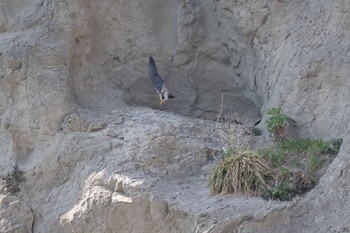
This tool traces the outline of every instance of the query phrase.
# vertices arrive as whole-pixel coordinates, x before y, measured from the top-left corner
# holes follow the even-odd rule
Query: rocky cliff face
[[[0,189],[0,232],[271,232],[347,232],[350,228],[348,191],[349,169],[349,146],[350,82],[350,2],[345,0],[295,1],[272,0],[236,1],[225,0],[209,1],[186,0],[180,1],[106,0],[102,1],[4,0],[0,5],[0,175],[5,176],[16,164],[24,173],[26,181],[20,184],[21,191],[15,196]],[[281,106],[285,113],[298,121],[300,136],[324,137],[343,137],[344,141],[341,151],[318,186],[304,197],[289,203],[270,203],[260,199],[231,196],[210,196],[207,184],[207,175],[215,160],[215,154],[223,144],[209,133],[215,126],[209,121],[205,124],[209,131],[203,131],[203,123],[196,118],[215,119],[222,107],[223,115],[237,115],[241,121],[255,122],[267,108]],[[149,55],[155,57],[159,71],[176,97],[164,106],[158,106],[158,97],[147,79],[147,64]]]
[[[345,1],[250,1],[246,3],[242,1],[217,1],[217,16],[221,26],[221,31],[231,36],[222,37],[232,64],[239,64],[236,72],[240,73],[238,82],[248,90],[257,105],[264,109],[279,105],[290,115],[302,123],[302,135],[333,137],[348,132],[348,118],[349,110],[346,106],[349,101],[349,82],[347,78],[350,72],[349,63],[349,22],[349,2]],[[242,41],[246,42],[245,46],[237,46]],[[246,50],[243,54],[242,47]],[[234,33],[238,30],[242,33]]]

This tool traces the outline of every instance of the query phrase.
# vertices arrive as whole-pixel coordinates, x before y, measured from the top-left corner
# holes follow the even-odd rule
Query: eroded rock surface
[[[4,195],[0,195],[0,207],[1,205],[0,212],[0,231],[6,233],[13,233],[32,232],[32,229],[34,221],[34,216],[30,208],[26,205],[24,201],[20,200],[17,196]]]
[[[221,45],[219,29],[215,26],[217,22],[213,10],[213,4],[209,2],[202,3],[191,1],[151,1],[147,2],[139,0],[135,2],[125,1],[105,1],[96,3],[92,1],[88,4],[83,1],[76,1],[79,7],[67,5],[66,10],[70,16],[64,19],[70,24],[70,31],[67,37],[70,42],[71,58],[71,75],[70,79],[77,103],[86,108],[103,110],[110,109],[127,104],[147,106],[158,109],[158,96],[147,78],[148,56],[154,56],[160,73],[166,81],[168,87],[176,97],[166,106],[162,106],[160,109],[195,117],[215,119],[220,109],[223,100],[226,112],[236,112],[243,118],[253,121],[259,118],[258,111],[251,100],[243,96],[241,90],[234,81],[236,77],[233,71],[228,57]]]
[[[236,73],[239,73],[239,82],[253,98],[258,105],[263,105],[263,110],[276,106],[282,107],[287,114],[299,122],[301,135],[317,137],[335,137],[349,132],[349,108],[348,108],[350,89],[348,77],[350,73],[350,45],[349,34],[350,2],[341,0],[335,1],[286,1],[282,0],[268,1],[230,1],[222,0],[216,2],[218,18],[222,32],[231,36],[221,37],[229,55],[232,65],[237,64]],[[243,41],[247,44],[244,46],[236,46]],[[238,27],[241,33],[235,33]]]
[[[29,2],[21,0],[4,0],[0,6],[0,175],[5,175],[15,164],[23,171],[26,181],[20,184],[20,191],[15,198],[0,188],[0,232],[195,232],[349,232],[349,140],[349,111],[350,37],[349,32],[350,4],[347,0],[267,1],[201,1],[195,0],[157,1],[81,1],[36,0]],[[210,196],[207,185],[207,176],[215,161],[215,155],[224,145],[215,134],[206,135],[202,122],[185,116],[214,119],[222,108],[224,114],[237,114],[242,122],[255,122],[267,108],[281,106],[285,113],[298,121],[300,136],[325,137],[344,137],[342,150],[316,188],[305,196],[288,203],[269,202],[261,199],[236,196]],[[147,62],[150,55],[156,58],[159,71],[176,97],[164,106],[158,106],[158,97],[147,79]],[[210,132],[216,129],[212,121],[206,123]]]

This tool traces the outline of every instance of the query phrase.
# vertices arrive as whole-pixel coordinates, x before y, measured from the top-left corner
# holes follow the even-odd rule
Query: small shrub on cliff
[[[315,174],[317,170],[321,167],[322,163],[321,159],[319,158],[315,155],[311,155],[308,160],[308,161],[307,165],[309,170],[309,174],[313,175],[314,174]]]
[[[277,199],[283,201],[289,200],[291,199],[290,192],[290,184],[287,182],[281,182],[281,183],[277,185],[278,186],[272,188],[271,194],[273,199]]]
[[[20,171],[17,166],[14,166],[12,171],[10,174],[10,172],[5,176],[2,177],[3,182],[5,187],[5,190],[11,193],[11,194],[15,194],[19,192],[20,191],[19,184],[20,182],[24,181],[23,172],[24,171]]]
[[[295,139],[285,138],[279,141],[278,150],[284,151],[291,156],[295,155],[304,158],[308,158],[306,166],[308,170],[309,175],[313,175],[321,168],[324,161],[331,160],[331,157],[335,155],[339,152],[340,147],[342,143],[342,139],[333,139],[329,141],[318,140],[304,139]],[[330,157],[327,159],[327,155]]]
[[[325,151],[322,152],[327,153],[333,155],[337,155],[339,151],[343,141],[342,139],[331,139],[331,140],[326,142],[327,146]]]
[[[262,134],[262,133],[261,129],[260,129],[256,127],[252,127],[251,129],[251,133],[256,136],[261,136]]]
[[[341,146],[342,140],[340,139],[333,139],[329,141],[305,139],[299,139],[283,138],[276,144],[270,148],[260,149],[257,152],[268,161],[274,170],[274,178],[267,190],[261,195],[268,199],[277,199],[282,201],[291,200],[296,195],[302,194],[313,188],[324,171],[324,167],[334,159],[334,154],[337,154]]]
[[[340,147],[342,143],[342,139],[333,139],[329,141],[325,141],[318,139],[319,140],[305,139],[299,139],[283,138],[279,143],[279,148],[286,151],[298,153],[306,152],[312,154],[338,154]]]
[[[285,151],[274,148],[265,148],[263,149],[258,149],[257,153],[267,160],[271,165],[272,167],[277,168],[281,167],[285,162],[287,159],[287,157]]]
[[[286,176],[279,176],[275,182],[275,184],[270,187],[264,192],[262,196],[267,199],[273,199],[283,201],[287,201],[292,200],[293,197],[299,194],[303,194],[311,189],[315,186],[316,182],[314,179],[308,176],[301,172],[289,172],[289,173],[282,174]]]
[[[245,195],[257,195],[263,192],[267,189],[267,184],[270,179],[272,179],[273,174],[272,170],[265,161],[265,160],[252,151],[239,151],[237,152],[228,150],[222,157],[224,158],[215,166],[210,175],[209,180],[210,189],[212,193],[222,194],[233,193],[241,193]]]
[[[286,127],[289,126],[296,127],[296,121],[289,117],[285,115],[281,114],[281,109],[279,108],[272,108],[266,113],[269,117],[266,122],[267,124],[267,128],[271,135],[275,137],[278,140],[285,137]]]

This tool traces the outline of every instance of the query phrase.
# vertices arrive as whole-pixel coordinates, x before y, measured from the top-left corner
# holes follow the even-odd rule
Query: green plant
[[[280,170],[280,175],[283,180],[287,180],[289,177],[291,173],[290,169],[289,169],[286,167],[281,167]]]
[[[314,174],[318,168],[320,168],[322,162],[321,161],[316,155],[311,155],[308,160],[308,167],[310,174]]]
[[[260,129],[256,127],[252,127],[251,129],[251,133],[256,136],[261,136],[262,134],[262,133],[261,129]]]
[[[295,139],[287,138],[283,138],[279,141],[278,146],[281,150],[283,150],[296,153],[307,152],[311,146],[312,145],[312,141],[309,139]]]
[[[268,165],[264,159],[259,156],[254,152],[250,151],[239,151],[237,152],[222,156],[226,159],[221,160],[214,168],[210,174],[209,181],[210,189],[212,193],[242,193],[245,195],[253,195],[258,194],[262,192],[267,189],[267,185],[268,181],[272,178],[273,174],[272,169]]]
[[[256,152],[270,162],[272,167],[281,167],[286,160],[286,153],[282,150],[277,149],[273,148],[270,148],[266,149],[260,149]]]
[[[19,184],[20,182],[24,181],[23,172],[24,171],[20,171],[17,166],[14,166],[12,171],[10,174],[10,172],[5,176],[2,177],[2,179],[4,183],[6,191],[10,192],[11,194],[15,194],[19,192],[20,191]]]
[[[286,201],[291,199],[290,190],[290,184],[287,182],[283,182],[277,185],[277,186],[272,188],[272,198],[274,199],[278,199],[282,201]]]
[[[282,138],[279,142],[278,146],[281,150],[285,150],[290,152],[299,153],[306,152],[312,155],[319,154],[337,154],[339,150],[342,143],[342,139],[333,139],[329,141],[323,141],[319,139],[318,140],[304,139],[298,139]]]
[[[328,147],[326,151],[328,153],[332,155],[337,155],[339,151],[343,141],[342,139],[331,139],[331,140],[326,143],[328,143]]]
[[[291,166],[293,166],[297,168],[302,169],[304,168],[304,164],[296,158],[294,157],[293,157],[290,162]]]
[[[278,140],[285,137],[285,135],[286,127],[289,125],[293,127],[296,127],[296,121],[289,117],[285,115],[281,114],[281,109],[279,108],[272,108],[266,113],[269,117],[266,122],[268,131]]]

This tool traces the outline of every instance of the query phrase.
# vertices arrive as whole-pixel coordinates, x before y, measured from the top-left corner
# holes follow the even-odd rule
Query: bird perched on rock
[[[148,75],[154,87],[159,95],[160,101],[160,105],[161,105],[171,98],[175,98],[168,90],[165,85],[165,83],[161,77],[158,73],[156,65],[154,60],[153,57],[150,57],[149,60],[149,70]]]

